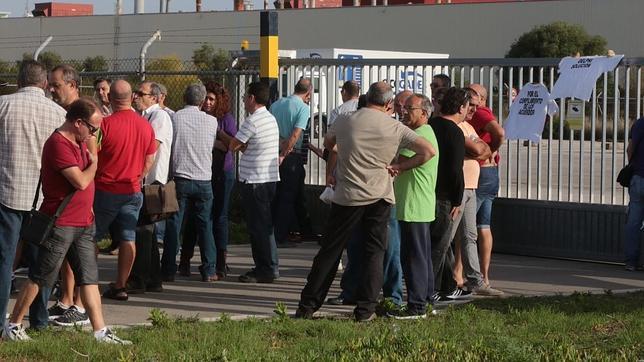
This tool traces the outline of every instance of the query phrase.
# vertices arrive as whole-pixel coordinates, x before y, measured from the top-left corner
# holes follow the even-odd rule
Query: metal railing
[[[547,122],[540,142],[534,144],[527,141],[507,141],[500,150],[500,196],[511,198],[624,205],[628,202],[627,191],[615,182],[616,175],[627,161],[625,154],[629,130],[633,122],[642,116],[642,69],[644,58],[624,58],[614,71],[605,73],[599,78],[590,102],[584,102],[585,116],[582,123],[582,130],[572,130],[566,126],[566,103],[569,99],[556,99],[561,111]],[[321,147],[326,129],[326,116],[341,103],[339,89],[345,80],[358,80],[364,93],[372,82],[384,80],[390,82],[396,92],[408,89],[430,96],[429,84],[433,75],[443,73],[450,75],[453,85],[462,87],[472,83],[480,83],[488,89],[488,105],[503,126],[512,99],[510,90],[515,87],[518,92],[528,81],[542,83],[551,91],[556,80],[559,59],[419,59],[415,60],[365,59],[340,60],[330,59],[282,59],[280,63],[279,88],[282,96],[290,94],[297,79],[304,76],[312,79],[316,91],[311,103],[311,143]],[[311,158],[307,168],[307,184],[324,184],[325,163],[315,158]]]
[[[642,70],[644,58],[624,58],[614,72],[605,73],[599,78],[590,102],[584,102],[585,114],[582,131],[571,130],[566,125],[566,105],[569,99],[557,99],[561,112],[547,122],[540,142],[535,144],[525,141],[507,141],[500,149],[500,196],[511,198],[623,205],[628,202],[627,192],[614,179],[626,161],[625,151],[631,124],[642,115]],[[278,88],[282,97],[291,94],[297,79],[303,76],[312,78],[315,92],[310,105],[311,109],[310,138],[312,144],[321,147],[327,127],[326,116],[342,102],[339,90],[345,80],[353,79],[359,81],[363,94],[373,82],[383,80],[389,81],[396,92],[407,89],[430,96],[429,84],[433,75],[443,73],[450,75],[454,86],[465,86],[471,83],[480,83],[488,89],[488,104],[501,124],[505,121],[511,101],[510,90],[529,82],[541,82],[551,90],[556,80],[558,59],[406,59],[402,60],[350,59],[281,59]],[[224,83],[231,93],[234,113],[241,123],[245,116],[242,101],[246,86],[260,77],[256,69],[229,71],[198,71],[193,65],[174,62],[170,71],[160,59],[157,67],[151,67],[155,60],[149,60],[146,75],[147,79],[163,83],[169,90],[168,103],[171,108],[181,108],[184,86],[195,81],[215,78]],[[140,81],[141,75],[134,66],[134,60],[115,61],[110,59],[109,64],[119,64],[105,71],[81,72],[83,94],[92,95],[91,83],[98,77],[129,79],[134,85]],[[322,185],[325,181],[325,162],[310,154],[306,182],[313,185]],[[10,84],[0,88],[0,94],[15,92],[15,75],[13,66],[10,72],[0,72],[0,80]]]

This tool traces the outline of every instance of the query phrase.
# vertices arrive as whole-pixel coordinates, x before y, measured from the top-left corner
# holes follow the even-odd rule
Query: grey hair
[[[160,83],[156,83],[160,90],[160,93],[167,96],[168,92],[166,87],[162,84]]]
[[[379,106],[384,106],[393,101],[394,94],[391,86],[383,82],[376,82],[371,84],[367,93],[367,103]]]
[[[192,84],[187,87],[184,93],[184,102],[188,105],[194,106],[198,106],[205,100],[206,94],[206,89],[204,85],[200,83],[195,83],[197,84]]]
[[[43,64],[39,62],[32,60],[26,60],[21,62],[19,70],[18,78],[17,82],[19,87],[36,86],[40,87],[44,87],[47,80],[47,71]]]
[[[78,89],[80,82],[80,76],[75,68],[68,64],[62,64],[53,68],[51,72],[61,71],[63,80],[67,83],[74,82],[74,84]]]
[[[427,112],[429,114],[431,114],[433,110],[433,105],[431,99],[426,96],[423,94],[418,93],[414,93],[412,96],[416,98],[422,99],[421,100],[421,108]]]
[[[155,97],[156,97],[157,101],[157,103],[160,99],[161,94],[163,93],[159,84],[151,81],[146,81],[142,83],[145,84],[149,84],[150,88],[150,94]]]

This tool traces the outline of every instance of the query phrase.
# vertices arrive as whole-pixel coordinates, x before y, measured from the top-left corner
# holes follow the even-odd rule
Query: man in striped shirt
[[[277,122],[275,118],[266,108],[269,98],[269,88],[264,84],[256,82],[249,85],[245,96],[243,100],[245,109],[249,115],[241,125],[238,132],[231,142],[229,147],[231,151],[243,151],[239,165],[239,178],[243,205],[245,210],[255,268],[239,277],[240,281],[246,283],[271,283],[279,276],[277,251],[272,222],[271,203],[275,195],[276,183],[280,180],[279,171],[279,135]]]

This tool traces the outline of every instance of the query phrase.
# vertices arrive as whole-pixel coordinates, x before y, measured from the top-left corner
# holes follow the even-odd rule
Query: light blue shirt
[[[304,130],[308,127],[308,123],[310,116],[310,112],[309,105],[305,104],[301,97],[292,94],[291,96],[280,99],[271,105],[270,112],[276,118],[279,130],[279,136],[280,140],[288,139],[296,127]],[[294,147],[301,147],[302,141],[302,134],[296,143]]]

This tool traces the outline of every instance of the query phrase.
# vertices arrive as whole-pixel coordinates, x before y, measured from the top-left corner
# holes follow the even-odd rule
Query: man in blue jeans
[[[629,161],[633,168],[633,174],[629,188],[629,198],[627,222],[625,228],[625,240],[624,244],[625,260],[625,269],[629,271],[644,270],[644,267],[640,264],[641,242],[641,236],[644,219],[644,146],[642,142],[644,138],[644,123],[643,119],[638,119],[631,128],[629,145],[627,147],[627,153]]]
[[[295,86],[293,95],[280,99],[271,105],[270,112],[275,118],[278,124],[280,141],[280,180],[277,184],[276,193],[273,204],[273,213],[276,243],[279,247],[292,246],[288,239],[289,228],[295,219],[295,208],[299,189],[305,174],[302,157],[294,151],[302,146],[303,132],[307,128],[310,115],[309,103],[312,89],[310,80],[304,78],[299,80]]]
[[[273,221],[271,210],[271,204],[275,195],[276,183],[280,180],[279,165],[279,133],[276,119],[266,108],[269,98],[269,89],[267,85],[256,82],[249,85],[243,100],[245,110],[249,115],[241,125],[239,130],[228,146],[231,151],[243,151],[239,164],[239,176],[243,206],[251,244],[252,254],[255,265],[253,269],[239,277],[239,281],[245,283],[272,283],[279,275],[277,249],[273,229]]]
[[[171,171],[175,181],[179,211],[167,221],[164,243],[164,250],[161,262],[162,280],[167,281],[174,281],[174,276],[177,270],[176,258],[179,245],[179,237],[186,210],[194,211],[196,233],[200,242],[201,256],[201,264],[199,268],[203,282],[213,282],[219,280],[215,270],[216,251],[212,228],[212,215],[213,193],[211,182],[212,176],[212,154],[217,134],[217,118],[199,110],[206,97],[206,88],[201,84],[192,84],[187,87],[184,93],[185,107],[172,115],[174,135],[172,154]]]
[[[0,317],[2,321],[0,325],[4,327],[6,310],[10,296],[11,277],[14,259],[23,219],[32,206],[41,167],[41,151],[45,142],[55,129],[65,121],[65,110],[45,96],[44,90],[47,86],[47,70],[42,64],[34,61],[22,61],[18,75],[18,91],[10,95],[0,96]],[[40,313],[30,313],[30,323],[34,328],[45,327],[47,323],[47,314],[46,307],[48,292],[46,296],[38,299],[33,306]]]
[[[142,180],[154,164],[157,147],[154,130],[146,119],[137,114],[132,108],[133,93],[130,84],[123,80],[116,80],[111,84],[109,96],[113,112],[110,116],[105,117],[101,126],[102,139],[100,145],[98,167],[96,175],[96,192],[94,200],[94,210],[96,217],[96,240],[100,240],[109,232],[119,243],[117,277],[115,283],[110,283],[108,289],[103,293],[103,297],[123,301],[128,299],[126,284],[136,256],[135,240],[138,217],[143,200],[141,189]],[[137,97],[151,97],[150,93],[142,94],[139,89]]]

